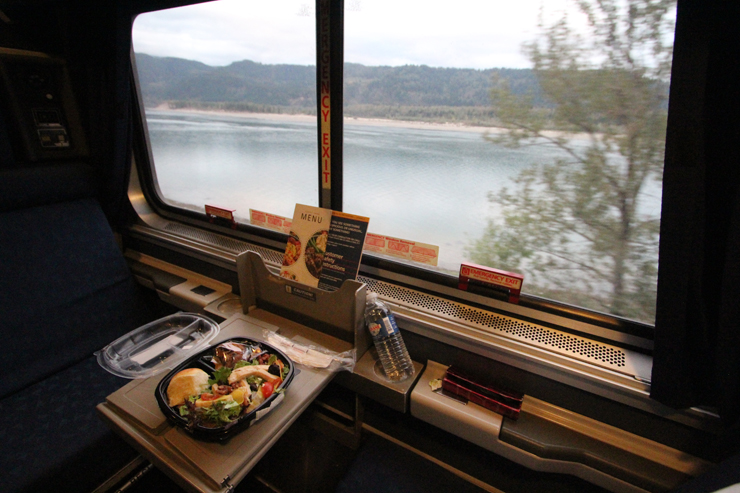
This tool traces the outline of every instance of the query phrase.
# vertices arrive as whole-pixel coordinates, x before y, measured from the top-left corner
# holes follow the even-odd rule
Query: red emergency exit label
[[[331,156],[331,96],[330,85],[331,75],[329,14],[330,0],[322,0],[320,4],[319,41],[320,103],[321,158],[321,186],[323,190],[330,190],[332,169]]]
[[[509,302],[514,303],[518,303],[523,282],[523,275],[483,266],[467,263],[461,264],[459,279],[459,289],[467,291],[471,283],[505,290],[509,293]]]
[[[235,209],[229,209],[205,204],[205,211],[211,223],[227,226],[235,230],[237,226],[234,217]]]

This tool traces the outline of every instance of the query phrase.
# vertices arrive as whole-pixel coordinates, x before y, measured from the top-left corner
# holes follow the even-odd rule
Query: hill
[[[492,119],[489,91],[494,75],[506,79],[515,94],[534,94],[534,106],[547,106],[540,95],[536,77],[531,69],[462,69],[407,65],[398,67],[380,66],[374,67],[351,63],[345,63],[344,115],[361,117],[398,118],[431,121],[463,121],[481,123]],[[154,106],[167,102],[173,107],[191,107],[270,112],[315,113],[316,84],[316,70],[314,66],[278,64],[272,65],[245,60],[221,67],[209,66],[199,62],[177,58],[157,57],[139,53],[135,58],[145,105]]]

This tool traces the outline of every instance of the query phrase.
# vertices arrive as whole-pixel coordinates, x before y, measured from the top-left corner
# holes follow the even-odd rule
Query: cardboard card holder
[[[364,312],[366,292],[366,285],[356,280],[345,280],[340,289],[333,291],[327,291],[300,283],[271,273],[258,253],[247,251],[237,256],[237,269],[242,305],[245,313],[258,308],[274,313],[354,345],[357,361],[366,352],[372,342],[364,326]]]

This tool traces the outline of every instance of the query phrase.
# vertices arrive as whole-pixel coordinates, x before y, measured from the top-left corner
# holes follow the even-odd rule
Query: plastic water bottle
[[[392,313],[387,305],[381,301],[376,293],[368,293],[366,298],[365,317],[367,327],[371,334],[382,365],[387,378],[393,381],[401,381],[411,376],[416,372]]]

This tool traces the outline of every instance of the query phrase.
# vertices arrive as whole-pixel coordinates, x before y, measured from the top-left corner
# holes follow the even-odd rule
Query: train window
[[[318,205],[315,62],[315,17],[302,1],[259,2],[236,0],[214,2],[141,14],[136,18],[133,29],[133,40],[139,88],[145,110],[154,179],[159,197],[165,204],[202,213],[206,204],[233,210],[237,221],[250,222],[250,210],[291,217],[296,203]]]
[[[414,2],[346,0],[345,4],[344,143],[344,210],[371,217],[370,233],[438,246],[437,269],[456,275],[462,261],[523,273],[525,293],[653,325],[655,315],[662,174],[676,2],[481,1]]]
[[[457,275],[464,261],[524,274],[524,292],[534,304],[560,304],[564,313],[596,313],[612,327],[630,327],[648,339],[655,315],[663,164],[676,2],[582,2],[573,0],[502,2],[459,0],[451,10],[448,2],[344,1],[343,148],[335,166],[341,166],[343,211],[371,217],[365,254],[404,263],[403,272],[433,280]],[[257,2],[222,0],[139,15],[134,24],[135,63],[146,116],[154,182],[160,200],[170,206],[202,212],[206,204],[234,209],[237,220],[248,225],[253,209],[291,218],[296,203],[319,205],[316,99],[316,5],[299,1]]]

